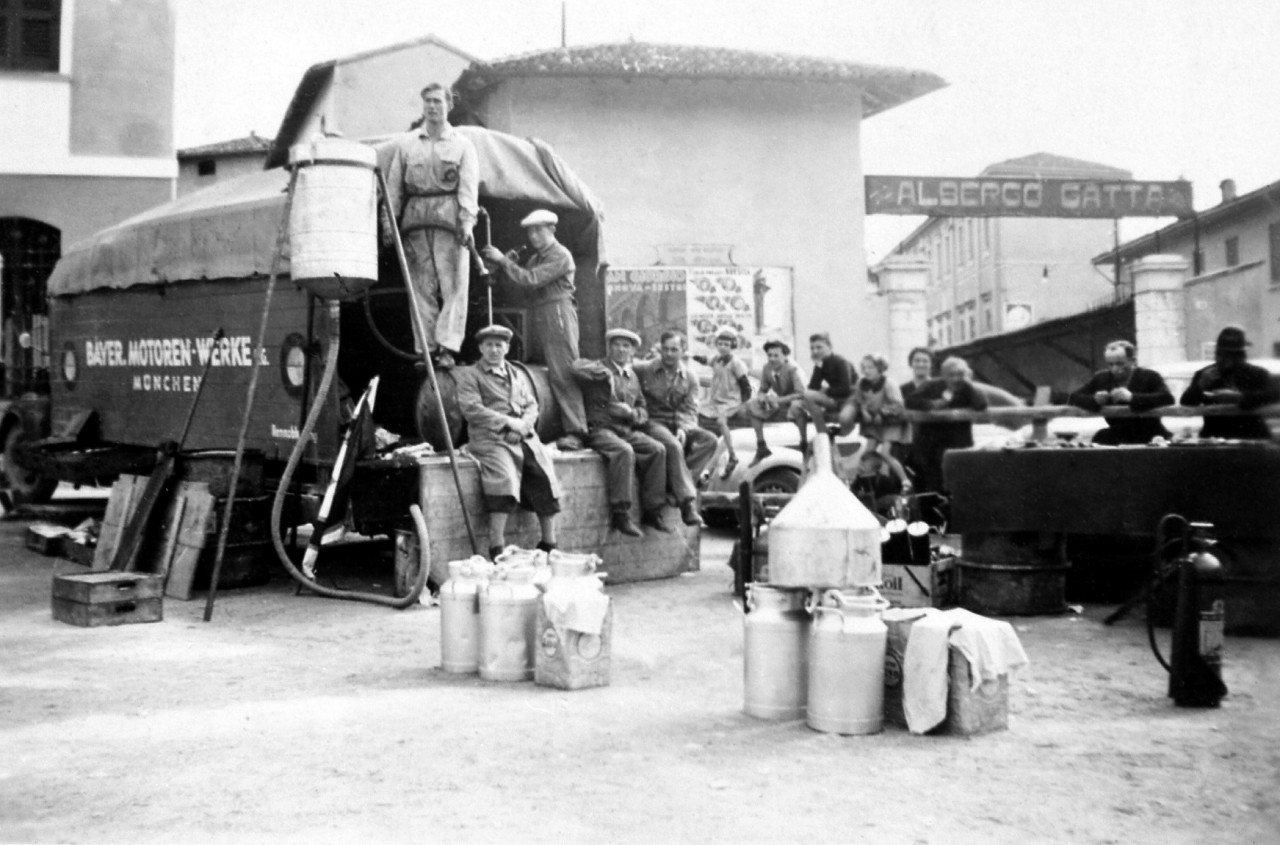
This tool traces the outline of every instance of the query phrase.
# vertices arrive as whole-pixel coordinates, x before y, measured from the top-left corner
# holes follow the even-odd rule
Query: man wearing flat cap
[[[538,408],[535,391],[525,375],[505,360],[512,334],[506,327],[494,325],[481,329],[476,336],[482,357],[475,365],[458,369],[455,377],[458,406],[468,425],[469,438],[468,449],[479,465],[484,504],[489,518],[489,551],[491,559],[500,553],[505,545],[505,529],[510,515],[519,505],[533,511],[539,520],[542,536],[537,548],[548,552],[556,547],[555,516],[559,511],[560,487],[549,452],[536,435]]]
[[[643,533],[630,516],[633,489],[638,475],[642,523],[660,531],[671,530],[663,520],[662,511],[666,498],[666,448],[641,430],[649,421],[645,400],[631,362],[642,339],[627,329],[612,329],[606,333],[607,355],[602,360],[579,359],[573,363],[573,373],[581,384],[589,430],[587,445],[605,457],[612,529],[631,536],[639,536]]]
[[[1268,371],[1246,362],[1246,348],[1250,345],[1242,328],[1229,326],[1221,330],[1216,342],[1215,363],[1196,372],[1180,400],[1183,406],[1214,406],[1235,407],[1242,411],[1248,411],[1280,401],[1280,392]],[[1234,414],[1206,414],[1200,436],[1204,438],[1247,439],[1270,439],[1271,434],[1265,420],[1251,413]]]
[[[698,425],[697,408],[698,381],[683,360],[686,350],[684,333],[673,330],[662,332],[659,341],[659,358],[634,364],[649,415],[649,422],[642,428],[643,432],[663,444],[666,451],[666,470],[668,489],[680,509],[682,521],[687,525],[702,525],[696,506],[696,488],[690,466],[704,465],[715,451],[717,439]]]
[[[772,454],[766,443],[764,435],[764,422],[786,422],[790,404],[803,396],[806,383],[804,375],[790,358],[791,350],[785,342],[773,338],[762,345],[768,358],[762,369],[758,391],[746,406],[755,433],[757,448],[750,466],[753,467]]]
[[[546,363],[552,392],[557,400],[564,436],[557,445],[565,449],[581,448],[588,429],[581,391],[573,376],[572,365],[579,356],[579,327],[574,294],[575,263],[571,252],[556,240],[555,233],[558,217],[552,211],[539,209],[526,216],[521,222],[532,252],[522,263],[514,250],[504,254],[492,246],[483,247],[483,255],[505,279],[517,287],[530,292],[532,297],[529,328],[526,341],[530,356]]]
[[[477,154],[470,140],[457,132],[446,119],[453,102],[451,90],[436,82],[422,88],[423,122],[419,127],[395,138],[386,179],[389,205],[397,216],[411,279],[405,281],[413,286],[424,337],[414,337],[419,348],[424,343],[435,358],[449,367],[465,339],[470,268],[469,249],[478,212],[479,167]]]

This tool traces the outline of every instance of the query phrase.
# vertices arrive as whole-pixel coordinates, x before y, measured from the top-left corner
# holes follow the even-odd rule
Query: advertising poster
[[[738,336],[738,355],[757,371],[766,359],[762,344],[773,337],[795,347],[792,302],[792,273],[790,268],[768,267],[649,266],[645,267],[610,267],[606,281],[607,326],[629,328],[641,335],[643,347],[638,357],[645,357],[656,347],[663,331],[678,330],[688,335],[690,355],[711,357],[714,353],[714,337],[721,328],[730,327]]]

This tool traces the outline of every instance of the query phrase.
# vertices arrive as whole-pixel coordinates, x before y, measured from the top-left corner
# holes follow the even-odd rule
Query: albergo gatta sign
[[[865,176],[866,213],[968,217],[1008,216],[1081,218],[1156,217],[1193,217],[1191,184],[1186,181],[1047,179],[1000,177],[962,178],[907,176]]]

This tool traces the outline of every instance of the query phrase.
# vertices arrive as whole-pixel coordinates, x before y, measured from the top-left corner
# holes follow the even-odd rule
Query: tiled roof
[[[1132,178],[1131,172],[1122,168],[1067,157],[1044,152],[1034,154],[993,164],[984,169],[980,175],[987,176],[1025,176],[1035,178],[1083,178],[1128,179]]]
[[[840,83],[861,86],[864,90],[864,117],[943,87],[946,83],[935,73],[784,53],[683,45],[626,42],[546,50],[472,66],[459,79],[456,88],[465,95],[477,95],[501,80],[516,77],[650,77],[674,79],[784,80],[802,82]]]
[[[179,159],[202,158],[259,153],[266,153],[271,147],[273,139],[260,137],[251,132],[249,136],[180,150],[176,153]]]

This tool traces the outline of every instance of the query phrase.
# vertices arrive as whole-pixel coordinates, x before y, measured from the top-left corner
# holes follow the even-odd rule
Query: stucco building
[[[421,111],[417,90],[429,79],[454,84],[461,96],[453,118],[520,136],[535,136],[551,145],[603,201],[607,213],[606,242],[611,266],[640,268],[673,263],[730,265],[788,272],[792,282],[795,334],[802,338],[815,331],[829,330],[837,347],[854,354],[888,347],[887,301],[867,286],[863,228],[865,206],[860,143],[861,120],[942,87],[942,80],[930,73],[791,55],[634,42],[554,49],[484,64],[432,37],[360,56],[319,64],[307,71],[284,118],[267,166],[284,163],[289,145],[324,127],[355,138],[403,131]]]
[[[65,246],[172,197],[177,168],[172,145],[174,86],[174,18],[169,0],[40,0],[33,2],[0,3],[0,160],[0,258],[3,262],[1,309],[5,318],[0,363],[40,366],[48,352],[41,348],[44,283]],[[37,312],[32,325],[14,325],[10,315],[29,310]],[[22,353],[14,342],[26,332],[35,337],[35,345]]]
[[[1211,359],[1216,336],[1223,326],[1234,323],[1244,328],[1252,343],[1252,356],[1280,357],[1280,181],[1239,195],[1233,180],[1223,180],[1220,204],[1119,246],[1123,280],[1128,280],[1136,263],[1153,255],[1181,257],[1183,284],[1169,293],[1180,310],[1181,337],[1186,360]],[[1108,272],[1116,257],[1114,250],[1096,255],[1092,263]]]
[[[183,149],[177,152],[178,170],[176,194],[181,196],[225,180],[263,169],[266,157],[272,146],[272,139],[258,136],[251,131],[250,136]]]
[[[1116,292],[1109,273],[1099,272],[1089,259],[1113,242],[1113,224],[1111,220],[1028,217],[932,217],[896,246],[893,252],[922,258],[927,265],[927,318],[930,345],[952,347],[1074,313],[1113,298]],[[980,177],[1124,180],[1132,177],[1127,170],[1042,152],[990,165],[981,172]]]

